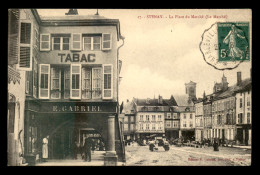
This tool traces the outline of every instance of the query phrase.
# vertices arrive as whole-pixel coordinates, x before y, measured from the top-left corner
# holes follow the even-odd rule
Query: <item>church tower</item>
[[[185,83],[186,94],[187,94],[190,100],[196,99],[196,83],[191,81],[189,83]]]

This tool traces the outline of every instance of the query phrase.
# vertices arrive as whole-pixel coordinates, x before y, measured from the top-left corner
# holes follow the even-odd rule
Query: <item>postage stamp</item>
[[[202,36],[202,40],[200,44],[200,49],[206,62],[217,69],[221,70],[230,69],[236,68],[241,62],[250,60],[249,32],[249,22],[218,22],[213,24],[209,29],[205,30]]]

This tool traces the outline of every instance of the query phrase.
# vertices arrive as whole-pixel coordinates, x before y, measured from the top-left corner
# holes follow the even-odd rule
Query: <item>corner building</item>
[[[118,58],[118,43],[122,38],[120,31],[120,23],[118,19],[110,19],[97,15],[79,15],[67,14],[63,16],[51,17],[40,17],[35,9],[30,11],[35,17],[36,28],[30,21],[31,38],[36,43],[30,50],[35,50],[35,54],[28,57],[32,64],[26,75],[25,129],[25,153],[34,159],[41,158],[41,151],[42,139],[49,134],[49,159],[68,159],[72,158],[73,152],[73,144],[76,142],[79,146],[84,146],[84,139],[88,136],[92,137],[97,143],[104,142],[106,153],[104,157],[105,165],[113,164],[118,161],[124,161],[124,156],[120,130],[118,119],[118,89],[119,71],[121,67],[121,63]],[[27,25],[23,31],[28,31]]]

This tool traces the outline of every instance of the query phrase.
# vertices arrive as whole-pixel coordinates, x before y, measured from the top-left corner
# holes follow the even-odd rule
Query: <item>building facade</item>
[[[251,78],[249,79],[245,79],[243,82],[241,76],[242,76],[240,72],[238,72],[238,79],[237,84],[240,88],[235,91],[236,103],[235,102],[236,107],[236,118],[235,116],[237,130],[236,137],[237,144],[244,145],[251,145],[252,139],[252,117],[251,113],[252,109],[252,93]]]
[[[173,140],[179,138],[180,122],[180,114],[181,113],[177,112],[176,108],[172,108],[174,109],[173,112],[169,112],[165,113],[165,135],[168,140]]]
[[[189,106],[191,107],[178,107],[178,109],[180,113],[180,126],[179,137],[181,137],[185,140],[184,141],[188,140],[193,141],[191,140],[195,140],[195,110],[194,106]]]
[[[134,105],[132,101],[127,100],[127,101],[123,108],[122,115],[123,113],[122,122],[122,129],[125,142],[126,141],[130,141],[136,140],[136,119]]]
[[[19,54],[18,65],[24,72],[25,79],[24,92],[25,97],[24,122],[24,155],[27,160],[37,160],[41,159],[41,153],[42,139],[48,135],[49,137],[49,159],[71,159],[73,152],[72,148],[75,142],[82,146],[84,145],[84,139],[89,136],[96,140],[104,142],[107,153],[104,157],[105,164],[109,164],[118,161],[116,160],[124,161],[124,154],[121,133],[118,116],[119,112],[118,97],[119,76],[121,65],[118,57],[119,49],[123,44],[118,47],[118,43],[125,38],[120,34],[120,22],[116,19],[110,19],[97,15],[77,15],[69,12],[63,16],[58,17],[40,17],[36,9],[19,9],[20,14],[19,31]],[[24,107],[20,107],[22,111]]]
[[[24,118],[25,96],[25,69],[23,68],[24,64],[22,59],[23,49],[24,38],[23,25],[22,20],[24,20],[24,16],[19,9],[8,9],[8,94],[7,126],[7,136],[8,142],[7,144],[8,166],[21,166],[26,165],[24,158]],[[30,22],[33,19],[29,19]]]
[[[203,102],[201,98],[200,100],[196,101],[195,106],[195,141],[197,141],[201,142],[203,139],[203,126],[204,122],[203,113]]]

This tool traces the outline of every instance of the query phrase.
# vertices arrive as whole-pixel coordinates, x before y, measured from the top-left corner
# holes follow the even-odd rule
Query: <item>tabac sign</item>
[[[94,54],[87,54],[87,56],[83,53],[84,54],[72,53],[74,54],[66,53],[68,54],[62,53],[58,53],[58,57],[59,57],[61,62],[95,62],[95,59],[96,55]]]
[[[117,111],[115,102],[110,103],[102,102],[43,102],[41,103],[40,112],[45,113],[116,113]]]

